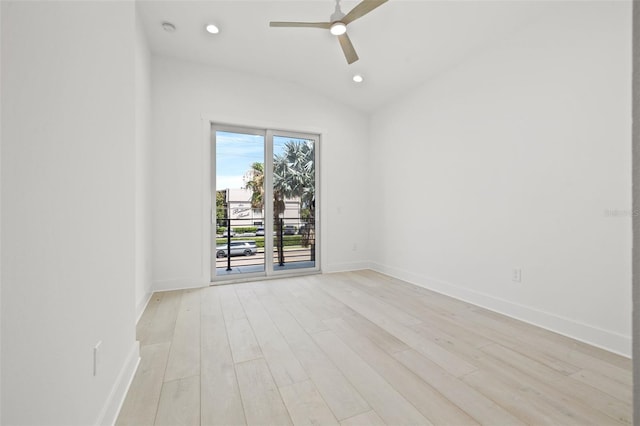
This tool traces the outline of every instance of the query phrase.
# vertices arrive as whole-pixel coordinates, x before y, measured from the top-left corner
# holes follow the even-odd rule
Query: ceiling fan
[[[346,26],[350,23],[362,17],[389,0],[363,0],[346,15],[340,10],[340,0],[336,0],[335,12],[331,15],[328,22],[270,22],[270,27],[303,27],[329,29],[332,35],[336,35],[348,63],[351,64],[359,59],[357,54],[349,37],[346,32]]]

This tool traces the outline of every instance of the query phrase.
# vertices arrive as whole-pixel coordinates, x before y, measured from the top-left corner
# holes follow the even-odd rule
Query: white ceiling
[[[138,10],[153,53],[294,82],[310,88],[325,96],[364,111],[371,111],[390,99],[454,66],[474,51],[499,40],[544,13],[549,12],[554,2],[510,0],[495,1],[479,0],[391,0],[348,26],[348,33],[361,59],[351,65],[347,64],[337,41],[327,30],[311,28],[269,28],[269,21],[328,21],[335,5],[334,0],[290,0],[174,1],[140,0]],[[215,23],[221,30],[219,35],[210,35],[203,29],[206,23]],[[340,3],[345,14],[359,1],[345,0]],[[178,28],[172,33],[165,32],[160,25],[167,20]],[[358,72],[366,78],[364,83],[357,85],[350,80]]]

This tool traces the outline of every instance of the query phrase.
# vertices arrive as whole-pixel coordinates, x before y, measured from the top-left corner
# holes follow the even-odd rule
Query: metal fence
[[[236,267],[253,267],[255,271],[258,266],[264,266],[266,257],[265,248],[265,239],[270,237],[265,234],[265,228],[261,223],[257,223],[250,218],[244,219],[234,218],[230,219],[217,220],[216,237],[216,245],[212,255],[216,257],[216,270],[232,271]],[[275,219],[273,229],[273,265],[286,269],[287,265],[304,262],[315,262],[316,254],[316,246],[315,223],[314,219],[295,217],[284,217]]]

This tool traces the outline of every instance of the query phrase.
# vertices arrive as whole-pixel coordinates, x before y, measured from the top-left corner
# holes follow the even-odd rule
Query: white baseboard
[[[357,262],[335,263],[327,265],[323,265],[323,273],[345,272],[352,271],[367,269],[371,269],[371,262]]]
[[[196,279],[190,278],[185,278],[183,279],[175,279],[158,281],[154,281],[151,288],[152,293],[158,291],[167,291],[188,289],[206,287],[210,285],[209,280],[201,278]]]
[[[142,299],[138,304],[136,307],[136,323],[138,323],[151,298],[153,294],[152,292],[148,292]]]
[[[130,386],[132,382],[140,361],[139,341],[136,341],[133,346],[117,378],[104,406],[95,424],[102,426],[114,426],[121,408]]]
[[[631,337],[583,323],[569,318],[514,303],[510,301],[470,290],[451,283],[416,274],[405,270],[373,262],[369,266],[373,270],[433,291],[503,314],[531,324],[627,357],[631,357]]]

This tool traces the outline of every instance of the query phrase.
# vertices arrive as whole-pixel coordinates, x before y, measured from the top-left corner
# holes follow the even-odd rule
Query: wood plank
[[[479,328],[482,335],[490,335],[495,342],[504,347],[509,348],[526,356],[530,356],[534,357],[546,366],[564,375],[570,375],[580,370],[580,367],[576,366],[572,359],[559,352],[547,350],[544,343],[538,339],[528,335],[528,338],[522,338],[523,334],[522,331],[514,330],[512,334],[504,330],[500,330],[497,328],[487,327],[483,325],[474,318],[470,318],[466,324],[474,324],[474,327]],[[465,322],[462,318],[460,321]]]
[[[315,343],[288,311],[281,307],[277,299],[273,299],[270,294],[263,294],[259,299],[286,340],[299,361],[336,417],[340,420],[365,412],[371,409],[364,399],[333,363]]]
[[[384,350],[389,353],[399,352],[410,348],[407,344],[382,328],[365,318],[359,315],[350,315],[341,318],[361,335],[367,338]]]
[[[572,394],[558,390],[553,383],[549,383],[544,375],[540,377],[523,372],[524,368],[511,366],[511,364],[488,355],[476,362],[482,371],[486,371],[496,379],[507,383],[511,386],[526,389],[529,394],[533,394],[535,398],[539,398],[552,407],[551,411],[555,411],[561,415],[585,424],[620,424]]]
[[[375,413],[376,412],[372,410],[353,417],[352,417],[341,422],[341,426],[386,426],[385,422]]]
[[[517,386],[499,379],[495,375],[483,370],[479,370],[464,376],[461,380],[511,413],[524,422],[531,425],[556,424],[581,426],[590,423],[590,419],[581,418],[576,419],[571,411],[567,410],[561,411],[541,397],[524,382]]]
[[[366,307],[366,311],[371,312],[384,312],[385,317],[398,323],[404,325],[413,325],[421,323],[421,319],[407,313],[404,309],[398,308],[367,293],[359,289],[350,282],[346,281],[339,282],[328,282],[322,289],[331,289],[335,291],[340,292],[349,296],[353,304],[361,309],[357,309],[351,304],[348,305],[358,312],[362,313],[362,308]]]
[[[164,379],[166,381],[172,381],[181,378],[189,377],[200,374],[200,327],[201,323],[200,314],[200,290],[187,290],[183,294],[177,316],[174,334]]]
[[[633,378],[632,369],[622,368],[618,366],[591,355],[585,354],[583,350],[576,349],[578,345],[571,345],[571,350],[562,352],[560,343],[553,343],[553,352],[563,354],[559,356],[566,356],[567,361],[585,370],[596,371],[602,375],[629,387],[631,387]]]
[[[337,420],[319,393],[311,380],[307,380],[287,386],[280,387],[281,394],[287,408],[295,425],[339,425]]]
[[[416,293],[412,291],[401,291],[405,289],[393,283],[382,281],[354,272],[348,275],[349,279],[348,284],[354,288],[364,292],[369,295],[378,299],[408,313],[413,316],[422,320],[425,314],[432,310],[422,302],[420,297],[416,297]]]
[[[469,305],[472,309],[459,309],[455,315],[451,315],[452,309],[448,310],[451,322],[455,321],[463,327],[486,336],[505,345],[511,349],[534,358],[549,367],[564,375],[572,374],[579,370],[577,366],[602,372],[612,379],[621,383],[630,385],[631,372],[623,368],[627,364],[624,358],[573,340],[565,337],[484,309]],[[620,407],[617,403],[611,402],[623,411],[625,407]],[[492,319],[492,321],[484,321],[482,316]],[[426,325],[420,324],[413,328],[418,329]],[[627,419],[624,415],[617,418]],[[600,362],[603,358],[607,363]],[[466,352],[456,352],[461,355]],[[531,336],[532,331],[535,337]]]
[[[435,321],[428,324],[425,323],[412,327],[413,330],[417,331],[419,335],[423,337],[426,341],[430,341],[459,356],[477,368],[475,361],[486,355],[477,347],[469,344],[463,340],[442,331],[439,327],[441,323],[440,321]]]
[[[146,307],[138,321],[136,327],[136,336],[141,345],[148,344],[147,342],[149,338],[149,330],[153,325],[157,310],[160,305],[165,293],[166,292],[157,292],[152,294]]]
[[[322,320],[326,319],[337,318],[354,313],[351,309],[331,297],[317,288],[318,282],[314,277],[305,277],[305,279],[288,285],[288,289],[294,296],[299,303],[307,307],[315,315]]]
[[[360,331],[390,352],[409,349],[406,344],[370,321],[360,315],[348,306],[322,290],[313,285],[308,282],[300,286],[302,288],[297,291],[301,294],[299,300],[319,317],[323,319],[330,319],[341,318],[349,322]],[[329,305],[331,309],[326,309]]]
[[[373,294],[404,306],[413,314],[413,309],[422,312],[423,323],[411,327],[424,336],[453,352],[462,355],[468,362],[479,356],[477,351],[473,351],[469,346],[481,347],[494,342],[498,342],[513,348],[526,348],[527,353],[534,353],[547,365],[567,375],[574,373],[580,369],[562,360],[539,351],[536,346],[515,339],[522,333],[512,330],[516,333],[498,333],[494,328],[477,327],[476,308],[472,304],[462,308],[459,301],[454,302],[457,314],[450,310],[444,311],[444,314],[431,309],[433,302],[421,297],[417,297],[415,292],[405,292],[400,296],[392,297],[396,288],[392,288],[375,283],[370,285],[369,292]],[[438,295],[441,299],[446,300],[446,296]],[[440,304],[438,299],[436,306],[441,309]],[[426,295],[431,296],[432,292],[426,291]],[[500,330],[505,330],[502,323]],[[455,346],[460,346],[461,350],[456,349]]]
[[[494,341],[477,332],[466,324],[462,324],[458,322],[453,317],[445,316],[427,310],[423,314],[423,323],[412,327],[415,330],[419,332],[427,328],[435,329],[444,334],[450,336],[456,340],[474,348],[479,348],[494,343]]]
[[[234,362],[238,363],[256,359],[262,357],[262,353],[259,344],[258,344],[248,319],[246,318],[225,320],[229,342]]]
[[[341,319],[334,319],[325,321],[334,333],[365,361],[428,419],[435,424],[475,425],[479,424],[466,413],[425,382],[390,355],[367,338],[362,336],[345,321]]]
[[[549,384],[559,392],[576,397],[587,407],[591,407],[610,417],[611,422],[616,421],[624,423],[631,423],[631,401],[622,401],[599,390],[557,372],[534,360],[508,348],[496,344],[481,348],[494,359],[501,361],[523,372],[527,375]]]
[[[430,342],[408,327],[398,323],[391,318],[386,316],[386,311],[382,311],[370,308],[370,305],[366,304],[347,293],[335,289],[325,288],[325,290],[344,303],[350,306],[361,315],[388,332],[428,358],[456,377],[462,376],[476,370],[477,368],[456,354],[445,349],[436,343]]]
[[[308,376],[302,366],[293,353],[291,349],[261,304],[252,290],[247,287],[240,287],[237,291],[240,300],[251,326],[262,353],[268,364],[275,381],[279,387],[290,385],[299,382],[307,380]]]
[[[523,425],[524,423],[498,405],[457,378],[449,374],[437,365],[414,350],[409,350],[393,354],[393,356],[452,402],[463,410],[481,424],[516,424]]]
[[[282,305],[286,305],[288,303],[295,304],[296,300],[292,293],[287,289],[287,280],[276,280],[272,281],[271,285],[265,286],[269,293],[276,297]]]
[[[624,384],[605,375],[591,370],[580,370],[580,371],[571,375],[572,378],[591,386],[604,392],[622,401],[632,401],[632,387],[628,384]]]
[[[517,382],[510,387],[508,382],[506,383],[495,376],[484,371],[478,374],[473,373],[463,376],[463,381],[467,383],[478,377],[483,377],[477,382],[470,382],[474,384],[484,384],[484,386],[475,386],[476,389],[512,412],[517,412],[519,418],[524,419],[528,423],[549,423],[543,419],[549,416],[554,419],[551,423],[573,424],[589,422],[589,418],[593,419],[593,416],[580,416],[579,411],[569,409],[565,406],[560,408],[544,398],[538,398],[538,392],[530,387],[526,380]],[[420,330],[421,334],[430,340],[434,340],[450,346],[452,350],[474,363],[474,365],[481,367],[484,363],[479,363],[486,355],[486,353],[463,342],[459,341],[454,337],[441,333],[438,326],[440,321],[432,327],[427,327],[423,324],[413,327]],[[530,411],[534,408],[540,408],[539,414],[544,416],[534,421],[536,411]],[[523,407],[517,404],[522,400],[529,401]],[[495,387],[490,385],[495,382]]]
[[[428,309],[441,315],[454,317],[458,314],[471,310],[474,306],[462,301],[404,281],[382,274],[368,270],[349,272],[348,278],[361,276],[366,278],[375,287],[385,289],[392,289],[393,294],[406,296],[412,299],[418,300]]]
[[[241,425],[246,424],[239,387],[237,382],[236,375],[219,298],[219,290],[216,286],[202,290],[201,305],[201,423],[204,426],[215,425]]]
[[[432,309],[431,305],[423,303],[423,296],[419,296],[414,292],[399,292],[397,288],[403,288],[394,283],[390,285],[382,285],[374,280],[371,280],[372,283],[367,286],[367,292],[371,295],[379,298],[399,308],[404,310],[422,320],[422,322],[411,327],[417,331],[424,327],[431,327],[437,323],[437,328],[475,347],[480,347],[493,342],[476,333],[469,332],[466,327],[460,327],[455,321],[455,317],[450,311],[446,311],[446,315]],[[360,275],[354,274],[355,278]]]
[[[284,304],[286,308],[308,333],[315,333],[315,332],[327,330],[320,316],[318,316],[303,304],[298,302]]]
[[[277,387],[272,377],[266,362],[264,359],[256,359],[245,362],[236,363],[235,367],[243,403],[247,424],[254,425],[291,425],[292,423],[289,415],[285,407]]]
[[[155,419],[163,383],[163,377],[168,357],[170,346],[170,342],[141,346],[140,353],[141,360],[122,407],[116,423],[117,426],[138,426],[153,425]]]
[[[275,423],[380,424],[422,423],[447,424],[567,424],[629,425],[632,421],[630,360],[592,346],[369,270],[281,279],[184,291],[155,293],[137,325],[142,360],[116,424],[176,424],[231,425]],[[239,383],[241,369],[244,388]]]
[[[585,353],[580,343],[574,340],[523,322],[492,312],[482,309],[475,308],[462,317],[458,318],[459,321],[472,323],[484,330],[483,334],[489,332],[494,333],[494,340],[502,345],[527,356],[533,356],[546,365],[566,375],[572,374],[582,369],[594,369],[614,379],[631,385],[631,371],[614,365]]]
[[[153,317],[153,323],[148,327],[144,336],[144,340],[140,341],[141,345],[145,345],[158,343],[169,342],[172,340],[179,307],[182,297],[182,291],[170,291],[164,293]]]
[[[200,376],[193,376],[187,378],[179,379],[169,382],[164,382],[159,403],[158,410],[155,422],[156,426],[191,426],[200,424]]]
[[[318,288],[317,286],[321,284],[320,280],[314,276],[314,280],[309,279],[302,283],[299,290],[293,294],[301,294],[300,300],[311,310],[317,313],[323,319],[330,319],[341,318],[350,323],[352,327],[356,328],[367,337],[389,352],[394,352],[409,349],[408,345],[367,319],[360,315],[355,311],[335,298]],[[320,314],[325,307],[324,315]]]
[[[217,286],[221,305],[224,317],[226,322],[229,323],[233,322],[234,320],[246,318],[244,310],[237,296],[236,291],[237,285],[220,285],[222,286]]]
[[[588,356],[591,360],[595,359],[611,365],[625,371],[632,371],[632,359],[588,344],[554,332],[506,316],[489,310],[478,307],[471,309],[478,314],[496,319],[515,323],[529,334],[534,334],[544,340],[558,344],[564,352],[568,351],[577,353]],[[592,366],[581,364],[581,368],[588,368]]]
[[[312,336],[316,343],[329,357],[356,388],[369,404],[386,423],[396,425],[428,425],[433,424],[424,416],[373,369],[348,347],[331,331],[317,333]]]
[[[309,299],[320,302],[321,307],[322,306],[334,315],[338,313],[342,315],[354,313],[349,310],[345,311],[345,306],[336,300],[327,295],[320,290],[324,285],[329,275],[325,274],[326,275],[312,275],[306,276],[298,282],[289,282],[288,287],[289,291],[297,298]]]

